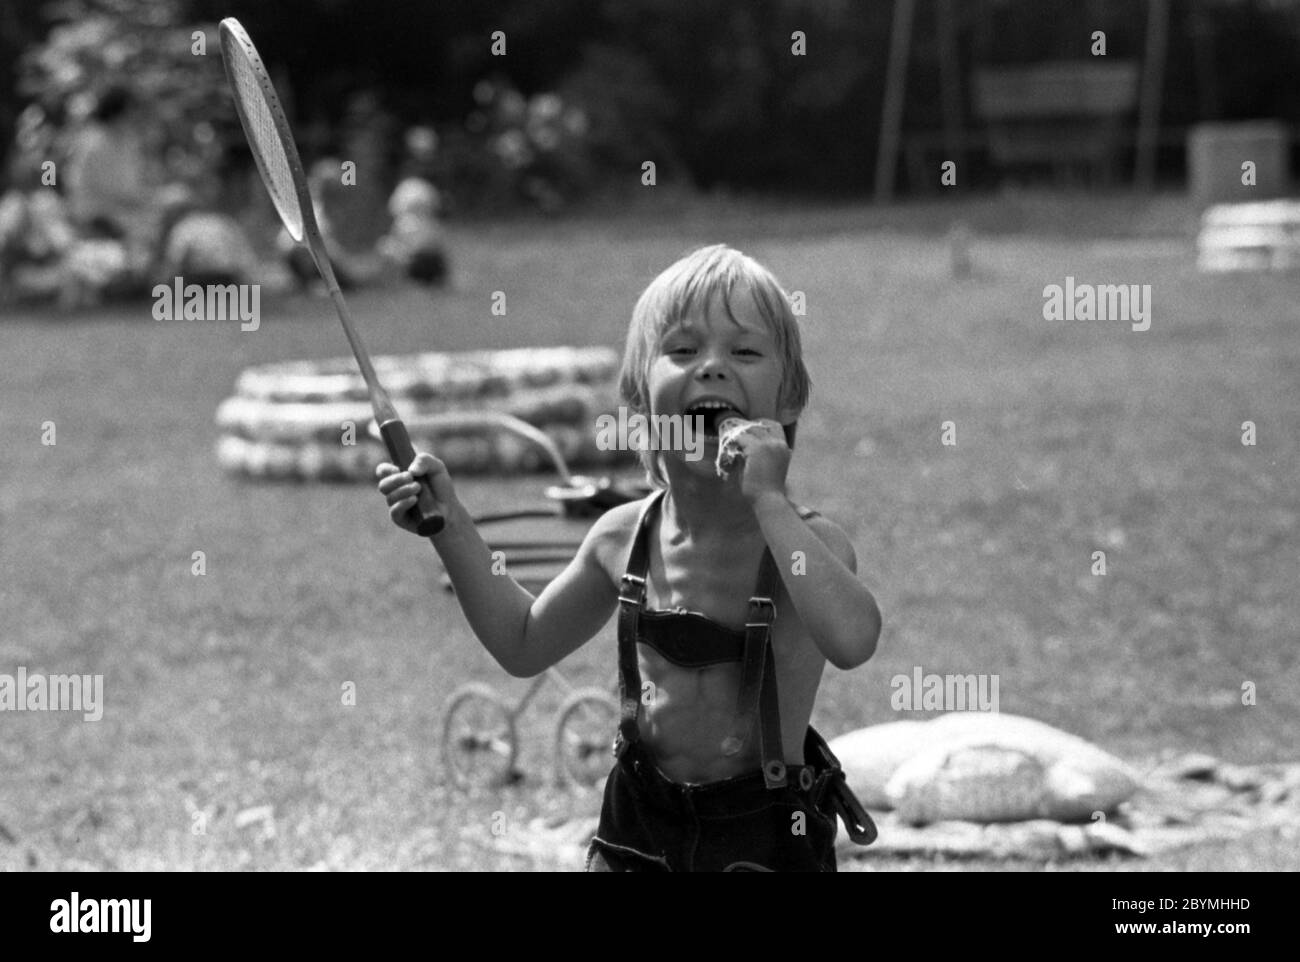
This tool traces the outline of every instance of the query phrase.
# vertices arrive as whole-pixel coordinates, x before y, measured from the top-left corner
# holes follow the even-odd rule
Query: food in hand
[[[718,419],[717,432],[719,437],[716,470],[719,477],[725,480],[729,477],[731,472],[743,457],[736,444],[737,439],[747,429],[757,423],[743,418],[737,414],[731,414]]]

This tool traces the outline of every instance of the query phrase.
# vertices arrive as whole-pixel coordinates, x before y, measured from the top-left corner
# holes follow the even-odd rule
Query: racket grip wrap
[[[438,510],[431,484],[427,476],[418,476],[421,488],[416,505],[410,510],[409,515],[416,524],[418,534],[423,537],[430,537],[442,531],[445,526],[445,519]],[[407,470],[416,456],[404,423],[399,419],[394,418],[379,424],[379,430],[394,464],[402,471]]]

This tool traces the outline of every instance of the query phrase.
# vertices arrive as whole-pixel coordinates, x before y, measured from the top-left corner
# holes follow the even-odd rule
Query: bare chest
[[[749,599],[756,594],[767,594],[759,584],[760,568],[766,549],[762,541],[737,542],[720,539],[675,545],[656,538],[650,544],[647,584],[647,607],[662,609],[682,608],[703,614],[721,624],[742,629],[748,619]],[[778,575],[769,587],[773,594],[779,594],[783,589]]]

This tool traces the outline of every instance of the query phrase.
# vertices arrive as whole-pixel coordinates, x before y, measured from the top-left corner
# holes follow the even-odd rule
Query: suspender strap
[[[646,576],[648,568],[648,541],[646,534],[654,510],[666,490],[661,489],[648,498],[639,519],[625,572],[621,579],[617,628],[621,716],[615,746],[615,753],[620,756],[627,746],[639,738],[638,723],[641,689],[636,643],[639,618],[646,597]]]
[[[810,727],[805,738],[804,755],[820,772],[814,784],[812,800],[814,807],[826,814],[839,817],[843,821],[852,842],[859,845],[868,845],[876,840],[877,829],[872,819],[848,785],[840,763],[820,734]]]
[[[746,647],[740,698],[740,739],[747,739],[752,730],[755,709],[759,717],[760,757],[766,788],[771,789],[786,787],[787,780],[780,718],[775,659],[771,639],[771,626],[776,617],[774,601],[779,584],[779,572],[771,552],[767,550],[764,554],[755,596],[750,601],[750,615],[747,621]],[[817,515],[816,511],[801,507],[796,509],[800,517],[806,519]]]
[[[766,786],[770,789],[785,787],[787,783],[777,688],[775,660],[771,644],[769,630],[763,643],[766,650],[760,702],[760,749]]]
[[[741,682],[737,708],[737,725],[727,743],[731,753],[738,753],[749,738],[757,715],[759,720],[760,756],[766,787],[771,788],[784,787],[787,783],[781,734],[774,659],[771,643],[771,627],[776,615],[773,599],[779,576],[770,550],[764,552],[756,592],[750,600]]]

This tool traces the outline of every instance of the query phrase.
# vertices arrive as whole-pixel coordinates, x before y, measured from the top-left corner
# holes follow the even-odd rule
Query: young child
[[[826,661],[843,670],[863,664],[874,653],[882,622],[873,594],[857,579],[855,553],[845,532],[823,516],[794,507],[784,492],[796,423],[810,393],[797,324],[777,279],[755,261],[721,244],[694,251],[653,280],[634,308],[620,383],[628,407],[644,415],[702,416],[706,425],[705,458],[688,459],[683,451],[641,451],[655,493],[642,501],[615,507],[598,518],[570,566],[535,599],[509,577],[493,576],[490,553],[459,502],[444,464],[421,453],[407,471],[385,463],[377,469],[393,520],[407,530],[417,487],[412,475],[428,474],[447,518],[446,528],[431,540],[443,559],[470,625],[490,653],[512,676],[531,677],[573,652],[599,631],[617,608],[622,718],[597,833],[589,852],[588,869],[602,871],[834,870],[835,813],[843,818],[855,842],[870,842],[875,832],[821,738],[807,725]],[[727,430],[723,448],[737,463],[724,479],[717,470],[717,422],[724,411],[751,422],[739,431]]]
[[[328,156],[315,162],[308,172],[308,183],[313,202],[314,215],[341,290],[348,290],[374,283],[380,279],[384,269],[383,259],[377,255],[356,252],[344,246],[336,233],[334,215],[342,187],[341,182],[342,161]],[[289,270],[302,286],[323,292],[324,288],[308,248],[296,241],[282,227],[277,238],[277,248],[284,258]]]
[[[407,277],[425,284],[443,284],[447,275],[447,262],[444,233],[438,218],[441,197],[433,184],[421,178],[409,177],[400,182],[389,199],[388,209],[393,219],[389,232],[379,240],[377,248],[381,254],[396,263]]]

